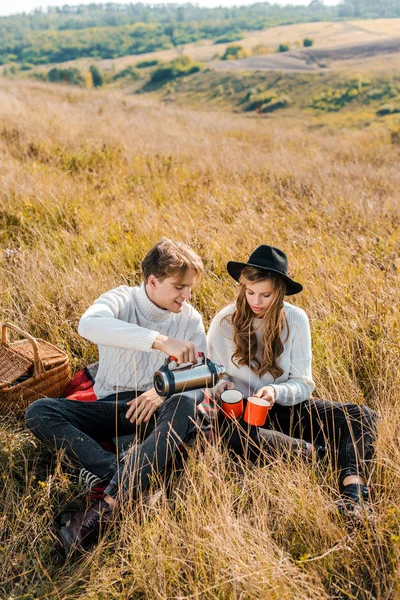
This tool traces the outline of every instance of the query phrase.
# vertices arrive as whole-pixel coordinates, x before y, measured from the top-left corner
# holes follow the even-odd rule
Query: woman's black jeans
[[[185,395],[176,395],[164,401],[148,422],[138,425],[129,421],[125,416],[129,407],[126,403],[137,395],[132,392],[124,392],[117,395],[112,395],[93,402],[83,402],[64,399],[40,399],[32,403],[27,410],[25,418],[27,426],[41,440],[60,449],[64,449],[69,457],[102,480],[110,482],[104,493],[116,497],[120,491],[124,499],[131,495],[134,501],[140,491],[147,489],[152,473],[162,472],[192,428],[195,415],[195,402]],[[117,454],[105,450],[98,442],[115,440]]]
[[[241,417],[236,423],[227,419],[220,413],[219,422],[220,431],[229,448],[239,455],[245,455],[254,461],[260,456],[260,449],[289,453],[298,453],[305,452],[305,442],[325,446],[335,458],[340,472],[340,483],[349,475],[357,475],[367,478],[368,464],[373,456],[377,428],[378,414],[365,406],[315,399],[311,399],[291,407],[285,407],[275,403],[268,414],[266,424],[262,427],[249,426]]]

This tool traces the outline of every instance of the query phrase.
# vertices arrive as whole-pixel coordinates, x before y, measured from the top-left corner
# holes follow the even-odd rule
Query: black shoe
[[[113,511],[109,504],[104,501],[97,501],[86,509],[77,512],[72,516],[71,520],[60,529],[59,534],[65,550],[67,554],[72,550],[85,550],[98,540],[101,529],[105,529],[107,525],[112,519],[113,515]]]
[[[368,503],[369,495],[367,486],[360,484],[350,484],[341,487],[341,499],[335,503],[337,513],[341,516],[354,521],[369,520],[372,514],[371,508]]]
[[[327,448],[323,445],[319,444],[316,444],[314,445],[315,449],[316,459],[319,461],[323,460],[326,456],[327,452]]]

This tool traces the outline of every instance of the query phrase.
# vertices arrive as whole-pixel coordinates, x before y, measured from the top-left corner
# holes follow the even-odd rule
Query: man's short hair
[[[150,250],[144,258],[141,264],[144,281],[147,283],[149,276],[153,274],[158,279],[161,281],[168,277],[172,277],[176,276],[178,282],[183,282],[190,270],[194,272],[197,284],[202,279],[204,272],[204,266],[200,257],[187,245],[181,242],[175,242],[163,236]]]

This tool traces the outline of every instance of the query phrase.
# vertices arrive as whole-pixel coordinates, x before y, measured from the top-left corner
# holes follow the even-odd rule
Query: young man
[[[100,296],[81,318],[78,330],[81,335],[99,346],[99,368],[96,376],[94,390],[98,400],[94,402],[81,402],[64,399],[41,399],[31,404],[26,413],[26,424],[38,438],[59,448],[64,448],[68,456],[75,460],[84,468],[92,485],[104,481],[109,481],[103,500],[75,514],[69,524],[61,528],[60,537],[67,552],[74,547],[81,549],[90,546],[98,537],[101,523],[111,520],[118,502],[135,497],[148,486],[151,473],[162,471],[190,430],[195,413],[196,392],[191,392],[165,399],[158,396],[153,387],[153,376],[167,355],[176,357],[178,364],[197,362],[197,351],[206,351],[206,338],[201,316],[188,302],[192,288],[203,276],[202,260],[185,244],[162,238],[148,253],[142,262],[143,284],[133,287],[121,286]],[[116,454],[104,450],[98,440],[116,439]]]

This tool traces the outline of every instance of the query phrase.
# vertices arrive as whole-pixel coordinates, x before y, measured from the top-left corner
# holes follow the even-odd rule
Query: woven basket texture
[[[37,337],[36,341],[40,358],[45,368],[52,366],[56,366],[65,362],[66,354],[51,344]],[[34,353],[32,345],[27,339],[15,342],[12,346],[12,351],[29,360],[30,359],[33,365],[34,359]]]
[[[0,346],[0,413],[4,414],[11,412],[18,414],[22,413],[32,401],[44,397],[62,397],[71,377],[69,362],[67,354],[55,346],[43,340],[34,338],[28,333],[9,323],[3,323],[2,328],[2,338]],[[11,329],[26,339],[8,343],[7,329]],[[15,383],[20,377],[24,378],[19,382]]]
[[[29,370],[29,368],[33,366],[33,361],[19,355],[15,355],[12,349],[5,345],[1,344],[0,347],[0,388],[5,386],[17,379]]]

